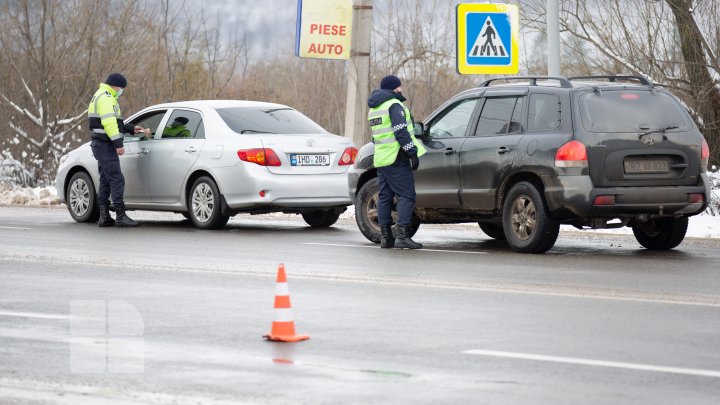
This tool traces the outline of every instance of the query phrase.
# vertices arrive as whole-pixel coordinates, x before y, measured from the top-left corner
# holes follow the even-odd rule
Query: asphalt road
[[[0,207],[0,404],[250,403],[367,404],[371,403],[604,404],[717,404],[720,397],[720,248],[718,241],[688,240],[671,252],[648,252],[630,237],[563,233],[554,249],[543,255],[518,255],[470,225],[422,226],[415,239],[427,245],[423,251],[381,250],[364,239],[350,219],[326,230],[309,229],[298,216],[238,216],[222,231],[198,231],[176,214],[134,213],[143,226],[133,229],[103,229],[73,222],[64,209]],[[265,342],[261,336],[271,329],[276,270],[280,261],[286,264],[297,331],[312,336],[308,341],[290,344]]]

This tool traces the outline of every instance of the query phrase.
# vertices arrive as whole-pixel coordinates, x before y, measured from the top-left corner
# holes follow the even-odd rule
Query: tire
[[[636,223],[632,225],[633,234],[638,242],[644,247],[650,250],[667,250],[675,248],[683,241],[687,231],[689,221],[688,217],[682,217],[680,218],[659,218],[646,223]]]
[[[545,202],[542,196],[535,186],[528,182],[520,182],[512,186],[505,199],[503,210],[503,221],[504,233],[511,248],[517,252],[528,253],[543,253],[552,248],[558,238],[560,224],[548,216]]]
[[[221,202],[219,190],[214,181],[209,176],[202,176],[195,181],[191,187],[187,202],[189,210],[190,219],[197,228],[204,229],[217,229],[221,228],[228,222],[229,218],[221,213]]]
[[[481,230],[488,236],[496,240],[505,241],[506,239],[503,226],[502,224],[479,223]]]
[[[79,171],[72,176],[65,191],[65,197],[68,210],[73,219],[78,222],[97,222],[99,217],[99,211],[96,192],[91,178],[87,172]]]
[[[373,243],[380,244],[381,233],[377,215],[377,206],[379,187],[377,178],[373,178],[364,184],[356,196],[355,205],[355,216],[358,227],[362,234]],[[410,237],[414,236],[420,226],[420,221],[418,217],[413,215],[410,228]],[[396,234],[395,223],[397,216],[396,208],[394,203],[392,209],[393,233]]]
[[[337,210],[327,210],[323,211],[316,211],[306,212],[301,214],[305,222],[309,225],[314,228],[326,228],[331,226],[336,223],[341,213]]]

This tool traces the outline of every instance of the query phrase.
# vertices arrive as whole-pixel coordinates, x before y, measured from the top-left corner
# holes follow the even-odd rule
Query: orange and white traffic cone
[[[284,264],[281,263],[278,268],[276,290],[274,305],[274,319],[270,334],[264,336],[264,338],[272,341],[291,342],[295,342],[309,339],[309,335],[296,335],[295,330],[287,281]]]

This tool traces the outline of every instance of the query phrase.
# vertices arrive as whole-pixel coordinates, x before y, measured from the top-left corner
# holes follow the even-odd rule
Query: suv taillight
[[[710,153],[709,146],[706,140],[704,138],[703,140],[701,152],[701,168],[703,171],[707,171],[707,168],[709,163],[709,159]]]
[[[344,150],[344,151],[339,161],[338,165],[341,166],[346,166],[354,164],[358,151],[358,149],[354,147],[349,147]]]
[[[276,153],[272,149],[268,148],[253,148],[251,149],[246,149],[238,150],[237,153],[239,158],[244,161],[254,163],[263,166],[281,166],[281,162]]]
[[[555,167],[587,167],[588,165],[586,149],[585,145],[581,141],[573,140],[565,144],[558,149],[555,156]]]

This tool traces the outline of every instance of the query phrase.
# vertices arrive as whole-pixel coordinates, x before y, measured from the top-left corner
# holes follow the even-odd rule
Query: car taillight
[[[596,205],[614,205],[615,203],[615,196],[613,195],[599,195],[595,197],[593,204]]]
[[[573,140],[565,144],[558,149],[555,156],[555,163],[556,167],[587,167],[588,165],[586,149],[585,145],[577,140]]]
[[[701,152],[701,168],[706,171],[709,163],[709,159],[710,153],[709,146],[706,140],[704,138],[703,140]]]
[[[349,147],[344,150],[344,151],[339,161],[338,165],[343,166],[350,165],[354,164],[358,151],[358,149],[354,147]]]
[[[263,166],[281,166],[281,162],[278,156],[272,149],[268,148],[253,148],[251,149],[246,149],[238,150],[237,153],[239,158],[244,161],[254,163]]]

